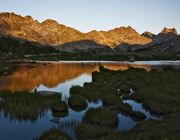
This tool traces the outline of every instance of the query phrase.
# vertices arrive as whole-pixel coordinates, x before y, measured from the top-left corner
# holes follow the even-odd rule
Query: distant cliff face
[[[117,46],[121,44],[146,44],[152,42],[151,38],[149,38],[142,36],[133,29],[130,27],[122,27],[107,31],[92,31],[88,33],[83,33],[75,29],[68,27],[65,26],[56,22],[56,21],[48,19],[41,23],[40,23],[36,20],[35,20],[30,16],[23,17],[19,15],[17,15],[13,13],[0,13],[0,35],[5,35],[5,34],[24,39],[31,41],[36,41],[42,44],[46,44],[55,46],[84,40],[90,40],[95,42],[98,44],[106,46],[113,47]]]
[[[102,44],[114,47],[114,46],[118,46],[118,45],[126,43],[129,44],[146,44],[152,41],[148,38],[142,36],[133,29],[134,28],[128,27],[119,27],[121,28],[116,28],[112,30],[106,31],[94,31],[87,33],[87,38],[91,40],[92,39],[97,42],[101,44]]]
[[[174,28],[167,28],[165,27],[160,33],[156,35],[149,32],[144,32],[142,35],[142,36],[147,37],[152,39],[152,42],[149,44],[154,45],[163,43],[165,44],[167,42],[172,41],[178,38],[178,34],[176,29]]]
[[[25,39],[32,41],[36,41],[43,44],[55,45],[62,44],[66,42],[76,41],[76,40],[80,39],[83,35],[83,34],[76,30],[57,23],[56,21],[51,20],[47,20],[41,23],[33,19],[29,16],[24,17],[17,15],[13,13],[1,13],[0,16],[0,34],[9,34],[9,35]]]
[[[142,36],[149,38],[151,38],[151,39],[155,37],[156,35],[150,32],[147,31],[143,33]]]
[[[159,33],[162,34],[170,34],[168,33],[178,35],[177,30],[174,28],[166,28],[166,27]]]
[[[165,27],[160,33],[156,35],[152,33],[147,31],[141,35],[152,40],[150,43],[144,45],[130,44],[132,45],[126,44],[121,44],[121,45],[116,47],[115,50],[118,51],[143,51],[160,52],[167,52],[179,53],[180,51],[180,37],[177,32],[175,28],[167,28]]]

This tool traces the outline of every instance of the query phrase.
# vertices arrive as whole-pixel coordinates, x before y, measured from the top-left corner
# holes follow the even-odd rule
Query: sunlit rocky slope
[[[45,45],[47,46],[51,46],[57,49],[62,50],[69,50],[73,51],[80,50],[89,50],[104,49],[108,51],[108,49],[113,49],[117,51],[135,51],[139,50],[162,51],[171,51],[175,52],[180,51],[180,38],[175,28],[169,29],[165,28],[157,35],[146,31],[141,35],[134,29],[130,26],[126,27],[121,27],[117,28],[107,31],[98,31],[94,30],[87,33],[83,33],[77,30],[59,23],[53,20],[48,19],[40,23],[40,22],[34,19],[30,16],[25,16],[25,17],[18,15],[14,13],[0,13],[0,30],[1,46],[3,47],[8,43],[4,43],[2,37],[6,36],[6,37],[11,37],[10,40],[13,38],[17,39],[21,42],[18,44],[22,44],[21,41],[29,41],[30,43],[34,42],[38,43],[38,46],[41,47]]]

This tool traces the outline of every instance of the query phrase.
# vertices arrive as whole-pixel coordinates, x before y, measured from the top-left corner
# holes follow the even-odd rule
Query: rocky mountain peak
[[[111,31],[121,32],[125,32],[129,33],[132,32],[136,32],[135,29],[131,28],[133,27],[127,26],[129,27],[120,27],[110,30]]]
[[[172,33],[176,35],[178,35],[178,33],[176,29],[174,28],[170,28],[164,27],[164,29],[159,33],[163,34],[167,34]]]
[[[58,25],[60,24],[56,21],[51,19],[48,19],[44,21],[40,24],[45,25]]]
[[[25,19],[29,20],[33,20],[33,18],[29,15],[24,17],[26,18]]]
[[[156,35],[150,32],[146,31],[141,35],[148,38],[152,38]]]

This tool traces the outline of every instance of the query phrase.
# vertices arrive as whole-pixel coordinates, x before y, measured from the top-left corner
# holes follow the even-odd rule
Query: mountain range
[[[94,30],[87,33],[83,33],[77,30],[59,23],[54,20],[50,19],[40,22],[34,19],[30,16],[25,16],[25,17],[18,15],[14,13],[0,13],[0,32],[1,44],[3,44],[3,39],[8,37],[15,40],[22,42],[32,42],[38,46],[38,47],[47,46],[57,49],[62,50],[70,51],[96,49],[112,50],[121,51],[135,51],[139,50],[164,51],[180,51],[180,37],[175,28],[171,28],[169,29],[165,27],[158,35],[145,31],[141,36],[136,30],[129,26],[127,27],[121,27],[117,28],[107,31],[98,31]]]

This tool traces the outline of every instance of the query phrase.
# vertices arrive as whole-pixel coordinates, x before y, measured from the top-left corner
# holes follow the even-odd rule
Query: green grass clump
[[[70,94],[75,95],[77,95],[81,93],[82,87],[78,86],[72,86],[70,90]]]
[[[56,128],[52,128],[54,129],[49,129],[48,131],[43,133],[42,135],[35,139],[38,140],[70,140],[70,138],[67,134]]]
[[[107,93],[102,96],[102,101],[104,106],[107,105],[114,105],[118,104],[121,100],[121,99],[113,94],[109,94]]]
[[[87,107],[87,103],[85,98],[81,96],[70,96],[68,100],[68,103],[71,108],[76,111],[81,111],[86,109]]]
[[[120,111],[121,112],[129,116],[133,119],[138,121],[141,120],[145,120],[146,116],[142,113],[138,111],[134,111],[130,105],[126,103],[120,102],[117,104],[117,107]]]
[[[68,115],[68,106],[66,102],[64,101],[58,101],[53,103],[50,105],[50,106],[53,116],[57,118],[58,117],[64,117]]]
[[[102,139],[105,140],[110,140],[108,139],[117,140],[141,140],[139,139],[146,140],[178,140],[180,136],[180,115],[179,113],[176,113],[164,118],[163,121],[148,120],[140,122],[132,129],[128,131],[124,132],[114,132]]]
[[[3,91],[5,92],[0,92],[1,101],[0,104],[0,111],[3,112],[4,116],[11,119],[12,120],[26,121],[29,120],[33,122],[37,121],[38,118],[44,116],[48,109],[49,109],[50,105],[55,103],[61,101],[61,94],[45,95],[26,92],[20,92],[12,93],[8,91]]]
[[[94,140],[101,139],[99,138],[104,137],[110,134],[111,132],[112,134],[112,130],[106,127],[96,125],[83,123],[83,124],[80,125],[75,128],[75,133],[78,139],[79,140],[86,140],[84,139]]]
[[[70,94],[73,95],[81,96],[87,99],[89,100],[87,101],[94,101],[94,102],[98,100],[99,98],[99,96],[95,90],[95,86],[93,89],[93,86],[89,86],[89,84],[86,84],[85,88],[78,86],[73,86],[70,90]]]
[[[83,120],[84,122],[98,125],[103,126],[116,126],[118,123],[118,118],[116,113],[108,110],[104,108],[99,108],[95,109],[90,109],[86,112],[84,117]]]
[[[126,103],[123,103],[121,98],[114,95],[115,94],[111,94],[105,93],[107,94],[103,95],[102,99],[103,107],[105,108],[109,108],[107,109],[112,110],[123,113],[127,115],[128,115],[135,120],[143,120],[147,117],[142,113],[137,111],[134,111],[130,105]]]

